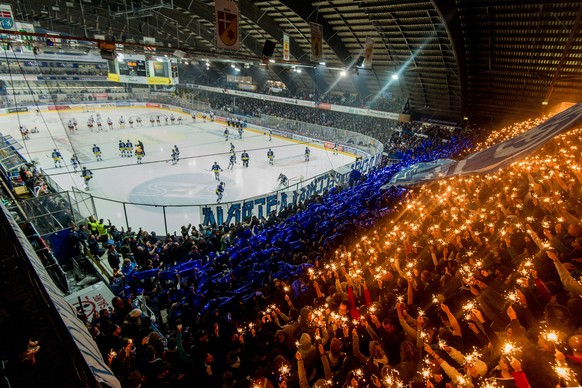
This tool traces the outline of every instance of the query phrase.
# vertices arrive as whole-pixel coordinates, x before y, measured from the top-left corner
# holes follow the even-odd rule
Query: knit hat
[[[136,309],[131,310],[131,312],[129,314],[130,317],[133,318],[137,318],[141,316],[142,315],[142,311],[141,310],[136,308]]]
[[[299,343],[299,348],[300,352],[305,352],[309,351],[312,345],[311,342],[311,336],[307,333],[303,333],[300,338]]]

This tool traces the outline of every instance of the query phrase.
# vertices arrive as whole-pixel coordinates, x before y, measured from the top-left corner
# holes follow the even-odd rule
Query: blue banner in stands
[[[412,185],[436,179],[440,177],[450,177],[460,175],[485,174],[494,172],[500,169],[505,168],[533,153],[557,135],[582,124],[582,103],[579,103],[558,114],[541,124],[513,138],[481,151],[473,153],[466,158],[451,165],[444,171],[442,163],[435,162],[431,169],[425,164],[419,167],[411,166],[410,171],[407,175],[399,174],[390,181],[390,185]],[[418,174],[414,173],[416,167]]]

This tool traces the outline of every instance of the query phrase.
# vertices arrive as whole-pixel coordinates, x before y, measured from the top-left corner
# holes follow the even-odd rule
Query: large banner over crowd
[[[454,162],[447,160],[437,160],[430,165],[426,163],[420,163],[400,172],[393,177],[388,186],[393,185],[399,185],[403,186],[424,183],[436,179],[461,175],[484,174],[491,173],[507,167],[533,153],[557,135],[582,124],[582,103],[579,103],[556,115],[539,125],[515,137],[481,151],[476,152],[462,160]]]

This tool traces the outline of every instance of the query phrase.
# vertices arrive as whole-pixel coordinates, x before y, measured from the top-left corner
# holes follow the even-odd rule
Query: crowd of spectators
[[[244,116],[259,117],[266,115],[292,120],[320,125],[325,127],[340,128],[350,131],[364,134],[378,140],[384,144],[384,151],[393,159],[400,159],[408,150],[418,148],[428,138],[432,140],[432,144],[438,146],[442,142],[448,141],[460,131],[446,127],[415,122],[409,123],[386,119],[333,111],[315,109],[311,108],[249,98],[239,97],[215,93],[210,93],[208,100],[211,107]],[[341,137],[341,133],[331,133],[327,134],[326,139],[333,140],[348,142]],[[294,130],[292,123],[290,128],[281,128]]]
[[[417,386],[422,387],[519,387],[578,386],[582,371],[582,344],[580,307],[582,288],[577,280],[582,259],[582,233],[580,200],[582,177],[577,153],[581,129],[555,139],[541,151],[503,171],[494,174],[441,180],[416,188],[379,190],[397,170],[414,162],[456,156],[469,145],[466,140],[453,137],[447,144],[408,152],[401,163],[370,173],[354,188],[337,187],[303,207],[263,219],[251,218],[240,224],[185,227],[177,234],[160,237],[144,231],[107,231],[109,264],[119,267],[114,280],[124,286],[112,312],[104,311],[87,323],[102,352],[125,387],[177,386],[256,387],[366,386],[375,387]],[[131,298],[140,292],[146,294],[155,314],[150,317],[131,305]],[[532,122],[504,129],[511,136],[530,127]],[[156,320],[161,332],[151,329],[151,319]],[[484,147],[493,142],[493,136],[475,147]]]
[[[294,92],[286,88],[272,88],[267,82],[257,89],[257,93],[316,102],[321,103],[326,103],[352,107],[369,109],[381,111],[398,113],[402,112],[406,102],[404,98],[387,93],[382,96],[370,96],[363,98],[358,95],[347,92],[341,93],[330,92],[324,93],[316,88],[311,90],[299,89]],[[227,82],[224,76],[217,80],[203,73],[193,78],[192,74],[186,70],[180,73],[184,83],[194,83],[200,85],[231,89],[235,90],[239,89],[237,82]]]

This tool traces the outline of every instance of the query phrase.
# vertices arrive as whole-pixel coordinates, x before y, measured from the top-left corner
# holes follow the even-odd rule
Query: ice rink
[[[90,194],[94,196],[98,215],[120,226],[126,226],[125,213],[130,227],[161,231],[159,223],[163,216],[161,207],[125,205],[121,203],[157,205],[199,205],[216,203],[215,191],[218,183],[210,169],[215,161],[223,168],[219,178],[226,184],[222,204],[268,193],[281,188],[276,181],[281,172],[291,179],[291,184],[323,173],[354,161],[353,155],[345,154],[334,155],[331,151],[310,144],[311,156],[309,163],[304,161],[305,144],[274,136],[270,142],[268,135],[251,128],[246,128],[241,140],[235,128],[229,127],[231,133],[227,142],[224,136],[225,123],[203,121],[200,117],[194,122],[190,115],[182,114],[183,124],[165,125],[164,117],[173,113],[177,118],[180,113],[157,108],[133,107],[129,108],[98,108],[93,112],[84,112],[82,108],[75,110],[30,112],[0,116],[1,132],[5,135],[10,134],[25,147],[20,151],[28,160],[35,160],[65,191],[74,187],[83,191],[83,181],[79,171],[75,173],[69,161],[74,151],[82,164],[93,172],[93,178],[90,182]],[[169,231],[173,232],[179,225],[190,223],[197,224],[201,221],[198,207],[166,208]],[[118,147],[119,140],[143,143],[146,154],[141,165],[137,165],[136,157],[121,157]],[[91,132],[87,125],[88,118],[98,113],[102,116],[103,132],[97,132],[96,125]],[[227,170],[231,142],[235,146],[238,164],[231,170]],[[36,127],[39,132],[30,134],[30,139],[23,142],[18,125],[26,125],[29,130]],[[63,156],[63,167],[55,168],[51,154],[56,147]],[[175,166],[171,162],[171,149],[175,144],[180,148],[180,160]],[[134,120],[139,115],[143,121],[143,127],[130,129],[128,122],[130,115]],[[248,168],[241,166],[240,153],[246,149],[251,159]],[[66,127],[67,122],[74,117],[78,121],[78,130],[71,134]],[[103,161],[97,161],[92,152],[94,143],[101,148]],[[151,126],[150,116],[162,115],[161,126]],[[270,147],[275,155],[274,165],[269,165],[266,154]],[[121,115],[125,118],[125,129],[120,128],[118,121]],[[108,116],[113,120],[113,129],[109,130],[107,123]]]

